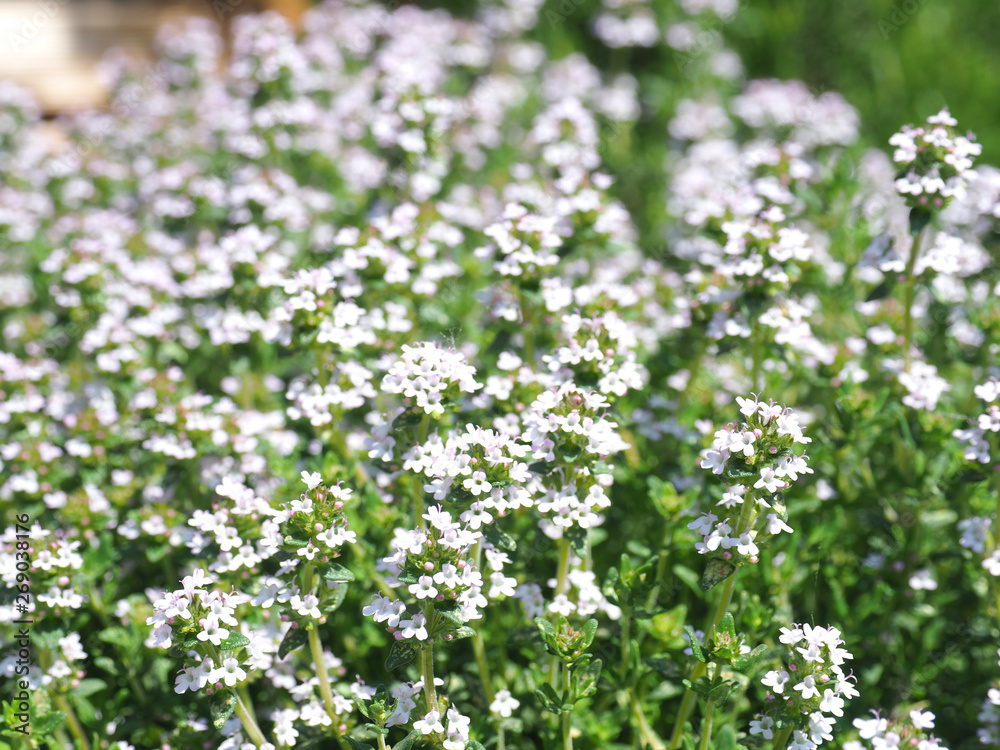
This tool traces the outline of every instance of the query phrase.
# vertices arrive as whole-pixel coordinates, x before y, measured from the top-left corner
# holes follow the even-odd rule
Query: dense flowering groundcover
[[[278,15],[238,17],[227,50],[211,23],[193,20],[163,30],[154,64],[109,57],[110,110],[46,124],[24,90],[0,86],[0,330],[0,499],[4,512],[0,748],[498,748],[919,748],[1000,747],[1000,276],[997,265],[1000,177],[947,109],[867,152],[857,142],[857,115],[841,97],[789,81],[745,81],[719,30],[735,11],[734,1],[606,2],[590,28],[612,50],[651,48],[673,63],[655,80],[602,72],[577,53],[555,59],[532,35],[567,12],[506,0],[463,20],[438,12],[333,1],[311,10],[297,33]],[[655,133],[667,154],[656,191],[624,202],[641,133]]]

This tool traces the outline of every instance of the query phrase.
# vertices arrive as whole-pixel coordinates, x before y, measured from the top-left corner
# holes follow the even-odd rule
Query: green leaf
[[[574,694],[576,699],[586,698],[596,692],[599,678],[602,668],[602,660],[596,659],[582,668],[574,671],[572,676],[574,684]]]
[[[700,587],[700,581],[698,575],[691,569],[679,564],[673,566],[672,570],[675,575],[690,588],[694,593],[699,595],[702,593]]]
[[[221,731],[229,718],[234,713],[237,703],[237,699],[234,693],[229,690],[224,690],[213,694],[210,700],[210,714],[213,725],[218,731]]]
[[[753,649],[750,653],[736,657],[731,662],[734,669],[742,671],[754,666],[761,658],[767,650],[766,646],[762,644]]]
[[[476,632],[473,628],[466,625],[463,625],[455,629],[448,631],[454,641],[475,636]]]
[[[576,554],[581,557],[586,557],[587,546],[588,530],[584,528],[576,526],[572,526],[565,530],[564,533],[571,547]]]
[[[413,660],[416,656],[418,648],[406,640],[393,641],[390,653],[385,662],[385,667],[387,671],[392,671],[407,664]]]
[[[707,692],[707,698],[715,703],[716,708],[721,707],[725,702],[730,694],[738,685],[735,681],[729,682],[727,681],[713,687]]]
[[[554,689],[549,683],[543,683],[535,692],[544,709],[552,713],[558,714],[562,712],[562,700],[560,696],[556,694]]]
[[[349,586],[345,583],[338,583],[334,588],[327,593],[323,603],[323,610],[325,614],[329,614],[337,610],[342,605],[345,600]]]
[[[582,640],[579,646],[580,650],[585,650],[589,648],[593,642],[595,636],[598,629],[598,621],[595,619],[589,619],[584,625],[582,631]]]
[[[219,642],[219,649],[226,651],[232,651],[243,647],[249,644],[250,642],[249,638],[236,631],[230,631],[228,637]]]
[[[335,562],[331,562],[322,566],[321,571],[322,578],[326,580],[340,583],[351,582],[356,580],[353,572],[347,568]]]
[[[910,209],[909,222],[910,233],[914,235],[918,234],[930,223],[932,216],[930,212],[922,208],[914,207]]]
[[[366,718],[370,720],[371,718],[368,707],[367,703],[358,696],[354,695],[354,701],[355,705],[359,712]]]
[[[725,724],[720,729],[715,738],[715,750],[736,750],[736,740],[734,728],[729,724]]]
[[[53,711],[34,718],[31,724],[31,730],[32,734],[44,735],[52,731],[64,721],[67,715],[64,711]]]
[[[502,531],[493,524],[489,524],[482,527],[482,531],[487,540],[495,547],[504,552],[511,554],[515,553],[517,548],[516,541],[508,534]]]
[[[73,688],[71,692],[76,695],[82,697],[88,696],[107,687],[107,683],[100,679],[96,678],[88,678],[80,681],[80,683],[77,687]]]
[[[720,622],[715,632],[724,632],[728,634],[732,640],[736,637],[734,619],[732,613],[727,611]]]
[[[646,659],[646,663],[651,667],[662,677],[668,680],[675,680],[681,677],[682,671],[680,666],[669,657],[665,656],[655,656]]]
[[[466,745],[466,750],[486,750],[485,746],[481,743],[476,740],[469,739]]]
[[[353,750],[373,750],[372,746],[367,744],[363,744],[349,735],[344,735],[344,738],[352,749]]]
[[[416,741],[422,737],[422,733],[418,730],[413,730],[402,740],[393,745],[393,750],[410,750]]]
[[[420,570],[412,566],[405,566],[396,577],[401,583],[409,585],[417,583],[418,579],[422,574]]]
[[[292,627],[286,634],[279,647],[278,653],[279,659],[283,659],[290,653],[308,642],[308,633],[304,627]]]
[[[694,655],[700,662],[705,663],[706,659],[696,633],[691,625],[687,625],[684,627],[684,631],[688,634],[690,641],[690,646]]]
[[[734,573],[736,569],[736,565],[729,561],[724,560],[720,558],[712,558],[707,564],[700,582],[701,587],[705,592],[710,590]]]
[[[724,467],[723,478],[730,484],[746,484],[747,480],[756,478],[760,472],[754,467],[749,466],[743,458],[735,456],[731,456]]]
[[[556,631],[551,622],[544,618],[540,617],[536,617],[535,622],[547,651],[555,655],[560,655],[561,651],[557,642]]]

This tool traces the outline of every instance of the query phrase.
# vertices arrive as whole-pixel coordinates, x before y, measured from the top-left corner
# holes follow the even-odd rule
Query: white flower
[[[302,471],[300,476],[302,480],[307,486],[309,490],[314,489],[322,483],[322,477],[318,472],[308,473],[306,471]]]
[[[915,728],[920,729],[925,729],[934,728],[936,715],[929,711],[922,711],[919,709],[912,709],[909,714]]]
[[[433,578],[431,576],[421,575],[417,582],[408,586],[408,591],[418,599],[424,599],[433,598],[438,595],[438,591],[435,587]]]
[[[793,689],[800,691],[802,695],[802,700],[807,700],[813,697],[818,697],[820,694],[816,685],[816,681],[814,675],[806,675],[799,684],[795,685]]]
[[[223,681],[229,688],[246,679],[247,673],[241,668],[240,663],[235,657],[228,657],[223,662],[222,666],[212,671],[209,681],[213,683]]]
[[[208,614],[200,623],[203,629],[197,636],[198,640],[211,642],[213,645],[217,646],[225,639],[229,637],[229,631],[220,625],[218,616],[214,614]]]
[[[938,586],[929,569],[921,569],[914,574],[909,580],[910,587],[915,590],[935,590]]]
[[[512,696],[508,689],[502,689],[496,693],[495,700],[490,704],[490,709],[494,714],[503,718],[508,718],[512,716],[513,712],[520,706],[520,702]]]
[[[413,723],[413,728],[419,731],[424,735],[428,735],[436,733],[444,733],[445,729],[440,720],[441,716],[439,711],[435,710],[427,713],[423,718],[418,720]]]
[[[773,727],[774,729],[774,721],[770,716],[766,716],[750,721],[750,735],[761,734],[764,739],[771,740],[774,736]]]
[[[764,467],[761,471],[761,478],[754,484],[754,488],[759,489],[765,489],[769,494],[773,494],[785,486],[786,483],[776,477],[774,469],[770,467]]]
[[[767,673],[761,681],[763,685],[770,687],[775,694],[782,694],[784,690],[784,686],[790,680],[790,674],[784,670],[772,670]]]

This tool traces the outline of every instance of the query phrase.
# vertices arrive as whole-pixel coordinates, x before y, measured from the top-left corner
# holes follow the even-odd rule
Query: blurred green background
[[[884,147],[889,136],[903,124],[921,121],[947,103],[962,128],[973,130],[984,147],[983,161],[1000,164],[1000,3],[986,0],[740,0],[740,10],[731,22],[718,25],[730,46],[741,55],[749,78],[772,77],[803,80],[816,92],[831,90],[839,92],[860,112],[863,137],[869,145]],[[558,56],[581,50],[600,68],[622,68],[623,51],[609,51],[590,33],[589,22],[602,8],[598,0],[546,0],[534,35]],[[657,50],[631,50],[625,68],[640,78],[650,74],[676,78],[678,71],[663,45]],[[471,13],[479,4],[468,0],[416,0],[420,7],[445,7],[459,15]],[[673,15],[671,0],[652,0],[657,16]]]

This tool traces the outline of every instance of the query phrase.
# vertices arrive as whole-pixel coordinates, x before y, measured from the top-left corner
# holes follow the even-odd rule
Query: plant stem
[[[739,568],[736,568],[730,576],[726,579],[720,600],[713,617],[710,627],[706,629],[706,636],[710,638],[728,610],[731,603]],[[688,688],[678,713],[671,739],[670,750],[675,750],[680,746],[685,724],[694,706],[695,695],[693,691]],[[748,487],[745,493],[741,512],[737,525],[736,536],[738,537],[750,527],[753,515],[753,491]],[[690,678],[692,683],[706,674],[708,665],[698,662]]]
[[[64,730],[61,726],[57,726],[53,731],[57,741],[62,748],[68,747],[72,748],[73,744],[69,737],[66,734]],[[23,741],[28,743],[28,741],[18,739],[15,741],[19,744],[15,747],[21,747],[20,743]],[[26,747],[30,747],[30,745],[25,745]]]
[[[434,684],[433,659],[433,645],[429,643],[426,647],[421,650],[421,674],[424,684],[424,690],[428,711],[438,711],[438,705],[436,693],[436,688]]]
[[[477,664],[486,699],[487,705],[492,705],[495,699],[495,692],[492,686],[489,667],[486,657],[485,646],[478,624],[472,625],[475,632],[472,643]]]
[[[255,708],[247,688],[247,683],[244,682],[237,685],[237,691],[251,714],[255,716]]]
[[[676,719],[669,746],[669,750],[675,750],[680,747],[687,719],[692,710],[696,695],[690,688],[685,694]],[[708,669],[700,661],[696,666],[690,678],[692,682],[702,677]]]
[[[904,297],[904,369],[908,371],[911,363],[911,350],[913,334],[913,319],[912,310],[915,282],[914,273],[916,262],[922,245],[923,229],[912,233],[912,245],[909,259],[905,270]]]
[[[573,750],[573,746],[571,730],[571,713],[565,710],[562,715],[563,750]]]
[[[318,369],[318,378],[322,389],[325,390],[327,383],[327,376],[320,351],[316,350],[316,357]]]
[[[321,641],[319,636],[317,623],[312,623],[308,626],[308,638],[311,654],[316,670],[321,694],[327,712],[333,723],[333,731],[341,748],[347,750],[346,745],[338,728],[338,720],[327,670]],[[303,575],[303,590],[305,594],[312,593],[314,573],[314,567],[313,563],[306,563]]]
[[[332,692],[330,686],[328,672],[326,668],[322,645],[318,632],[318,627],[308,627],[308,636],[310,649],[316,668],[319,682],[320,692],[328,713],[333,720],[337,721]]]
[[[497,750],[505,750],[505,731],[501,720],[499,720],[498,729]]]
[[[487,706],[491,706],[495,699],[495,693],[492,684],[489,666],[486,656],[485,647],[478,620],[472,626],[475,632],[472,643],[479,673],[486,698]],[[482,541],[480,540],[475,545],[473,549],[474,564],[476,569],[480,568],[482,548]]]
[[[555,593],[556,598],[561,594],[565,594],[568,586],[568,577],[570,553],[570,547],[568,539],[564,536],[560,541],[559,551],[560,555],[559,559],[557,575],[557,583]],[[558,661],[556,656],[552,655],[550,659],[549,681],[552,686],[556,687],[558,676]]]
[[[419,528],[426,529],[426,521],[423,517],[424,513],[423,498],[423,487],[422,480],[419,473],[414,475],[414,511],[416,518],[416,523]],[[418,430],[417,443],[421,447],[426,440],[429,428],[430,414],[424,413]]]
[[[66,718],[70,731],[73,736],[80,744],[81,750],[90,750],[90,744],[86,736],[86,733],[75,712],[65,695],[57,693],[53,695],[54,701],[60,710],[66,713]]]
[[[699,743],[698,750],[707,750],[712,731],[715,705],[713,699],[707,700],[705,715],[703,719],[702,731]]]
[[[773,746],[774,750],[784,750],[793,731],[793,727],[788,726],[778,732],[774,739]]]
[[[649,594],[645,607],[647,611],[652,611],[658,600],[669,559],[669,545],[672,540],[673,532],[675,525],[669,521],[666,521],[664,533],[661,543],[657,562],[655,583]]]
[[[761,327],[759,323],[754,324],[752,336],[752,357],[751,390],[759,395],[761,392],[758,385],[763,356],[763,342],[761,336]]]
[[[379,750],[388,750],[387,744],[383,735],[379,734],[377,738]]]
[[[667,750],[663,742],[650,726],[646,718],[641,705],[634,691],[630,690],[630,703],[633,715],[639,730],[642,742],[653,750]]]
[[[683,408],[687,405],[691,397],[695,382],[701,370],[707,347],[708,337],[704,335],[704,331],[702,329],[697,346],[695,357],[690,368],[687,383],[678,398],[676,410],[677,418],[680,419]]]
[[[242,723],[244,730],[255,746],[259,748],[267,742],[267,741],[252,715],[243,702],[239,694],[235,694],[236,700],[236,712]]]

